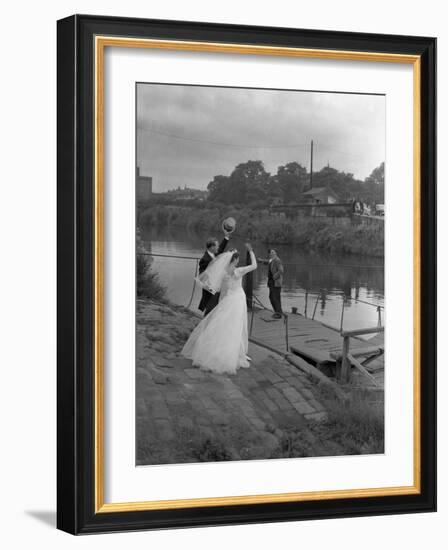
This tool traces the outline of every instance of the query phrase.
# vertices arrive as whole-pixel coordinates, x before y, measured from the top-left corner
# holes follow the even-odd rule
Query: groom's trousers
[[[281,287],[271,286],[269,286],[269,298],[273,309],[275,313],[277,313],[282,314],[281,297]]]

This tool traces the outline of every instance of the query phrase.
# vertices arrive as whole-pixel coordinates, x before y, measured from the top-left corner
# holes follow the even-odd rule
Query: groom
[[[230,233],[224,231],[224,237],[219,246],[216,238],[209,238],[206,243],[206,250],[199,262],[199,274],[203,273],[214,258],[225,251],[230,237]],[[204,313],[204,317],[214,309],[219,301],[219,293],[213,294],[204,289],[202,291],[202,297],[198,307],[198,309]]]

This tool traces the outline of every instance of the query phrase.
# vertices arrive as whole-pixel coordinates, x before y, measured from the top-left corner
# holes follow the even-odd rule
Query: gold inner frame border
[[[95,451],[94,484],[95,488],[94,505],[95,513],[103,513],[154,510],[179,509],[183,508],[308,501],[421,494],[421,394],[420,377],[421,365],[420,318],[421,312],[420,297],[421,250],[420,246],[421,208],[421,61],[420,56],[390,53],[316,49],[189,41],[147,39],[109,36],[96,36],[94,40],[95,72],[95,172],[94,176],[95,196],[95,261],[94,293],[95,297],[94,393],[95,403],[94,447]],[[413,246],[414,254],[413,277],[413,296],[414,302],[413,317],[414,348],[413,355],[413,403],[414,437],[413,452],[414,463],[413,474],[413,485],[405,486],[254,495],[112,503],[104,503],[104,55],[106,47],[137,48],[203,52],[295,57],[320,59],[413,64]]]

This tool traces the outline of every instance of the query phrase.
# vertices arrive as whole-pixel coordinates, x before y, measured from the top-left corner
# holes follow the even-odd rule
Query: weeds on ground
[[[237,458],[227,442],[218,435],[214,436],[209,435],[205,435],[199,431],[195,433],[189,430],[181,430],[177,437],[169,442],[163,442],[147,439],[140,437],[137,452],[137,460],[138,464],[198,463],[199,462],[215,462],[235,460]]]
[[[137,296],[160,301],[166,300],[166,289],[159,280],[158,274],[154,272],[151,265],[152,263],[152,259],[148,254],[141,238],[140,232],[137,229],[136,242],[136,249],[137,253],[136,260],[136,276]]]
[[[324,421],[309,421],[306,427],[287,431],[281,440],[281,456],[287,457],[306,456],[326,456],[345,455],[378,454],[384,453],[384,404],[382,395],[374,394],[367,390],[351,390],[351,399],[344,403],[340,400],[327,388],[319,385],[315,387],[314,394],[326,409],[327,417]]]

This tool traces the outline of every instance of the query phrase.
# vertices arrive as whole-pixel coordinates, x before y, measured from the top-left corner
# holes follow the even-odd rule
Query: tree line
[[[250,160],[236,166],[229,176],[216,175],[208,185],[209,196],[208,201],[213,203],[232,204],[268,205],[275,201],[286,203],[299,202],[302,194],[311,187],[310,175],[306,168],[296,162],[291,162],[279,167],[275,176],[265,171],[263,162],[259,160],[254,161]],[[345,172],[326,166],[319,171],[313,172],[312,187],[323,187],[333,192],[343,202],[354,199],[370,204],[384,203],[384,161],[363,181],[354,178],[353,174]]]

